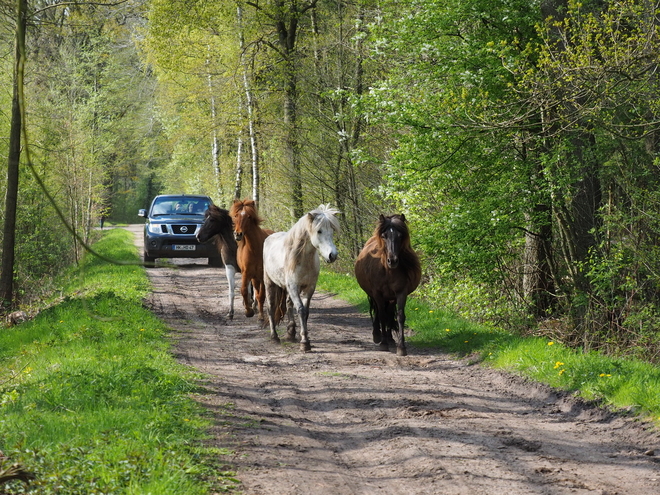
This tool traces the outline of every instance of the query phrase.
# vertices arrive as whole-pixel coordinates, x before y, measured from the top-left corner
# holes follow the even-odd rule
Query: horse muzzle
[[[338,257],[338,256],[337,252],[333,251],[329,253],[329,254],[326,258],[326,262],[328,263],[332,263],[336,261]]]
[[[390,257],[387,257],[387,262],[388,268],[392,269],[396,269],[398,266],[399,262],[399,258],[394,256]]]
[[[234,237],[236,242],[238,242],[242,241],[244,236],[243,232],[234,232]]]

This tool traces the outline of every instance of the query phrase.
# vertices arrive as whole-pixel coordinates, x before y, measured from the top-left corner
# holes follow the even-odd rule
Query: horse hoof
[[[271,341],[275,342],[276,343],[280,343],[280,339],[278,335],[276,334],[271,334]]]
[[[229,320],[233,320],[234,314],[233,312],[229,312],[227,315],[227,317]]]
[[[397,347],[397,356],[407,356],[407,351],[405,347]]]
[[[380,344],[382,340],[382,335],[380,330],[373,330],[373,342],[377,344]]]
[[[246,310],[245,315],[247,317],[253,317],[255,313],[251,308],[250,310]]]
[[[297,340],[295,334],[295,333],[293,334],[287,334],[287,341],[290,342],[297,342]]]
[[[389,346],[387,342],[381,342],[379,346],[379,351],[388,352],[389,352]]]
[[[302,352],[310,352],[311,350],[311,345],[309,341],[300,344],[300,348]]]

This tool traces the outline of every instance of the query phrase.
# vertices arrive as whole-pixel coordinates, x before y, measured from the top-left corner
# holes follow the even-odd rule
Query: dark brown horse
[[[373,341],[380,344],[380,350],[388,351],[390,343],[395,343],[392,337],[392,330],[398,334],[397,355],[403,356],[407,355],[404,337],[405,311],[407,296],[418,287],[421,277],[421,268],[419,258],[411,246],[409,231],[406,223],[405,216],[402,214],[389,216],[380,215],[378,224],[372,236],[365,244],[355,263],[355,273],[358,283],[368,296],[373,324]]]
[[[206,242],[212,239],[217,244],[225,266],[225,270],[229,288],[229,307],[228,318],[233,320],[234,310],[235,280],[234,278],[238,267],[237,260],[237,244],[234,237],[233,230],[233,223],[228,210],[220,208],[215,205],[211,205],[205,213],[205,221],[196,236],[199,242]]]
[[[258,304],[259,320],[264,320],[263,308],[265,299],[263,276],[263,248],[264,240],[274,231],[267,229],[263,229],[259,226],[263,221],[258,214],[255,201],[250,199],[239,200],[235,199],[231,207],[229,213],[233,220],[234,226],[234,237],[238,244],[237,258],[238,266],[242,274],[241,294],[243,298],[246,317],[254,316],[249,287],[251,281],[255,300]]]

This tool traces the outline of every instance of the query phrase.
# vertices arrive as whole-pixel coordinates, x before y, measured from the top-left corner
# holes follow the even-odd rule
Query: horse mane
[[[421,273],[421,266],[418,255],[412,248],[409,231],[404,214],[395,214],[390,216],[380,215],[378,223],[374,231],[372,236],[375,240],[382,265],[387,267],[387,254],[384,241],[382,235],[387,229],[393,228],[402,234],[402,243],[401,250],[399,254],[399,267],[412,274]]]
[[[229,215],[229,211],[225,209],[219,207],[213,204],[209,206],[208,211],[208,215],[225,226],[227,221],[231,226],[231,218]]]
[[[236,252],[236,243],[233,236],[233,222],[228,210],[219,207],[215,205],[210,205],[207,211],[207,215],[212,218],[220,229],[217,236],[217,241],[221,245],[223,244],[233,251]]]
[[[287,262],[289,271],[294,271],[296,262],[300,257],[310,239],[311,234],[315,229],[331,227],[336,233],[340,233],[340,225],[337,216],[341,212],[327,204],[328,205],[321,204],[319,207],[309,212],[301,217],[288,232],[284,245],[288,257]]]
[[[242,215],[239,214],[243,211],[253,220],[254,225],[258,226],[264,221],[259,215],[256,206],[256,201],[247,198],[243,200],[236,199],[230,208],[229,213],[230,217],[238,219],[235,223],[242,223]]]

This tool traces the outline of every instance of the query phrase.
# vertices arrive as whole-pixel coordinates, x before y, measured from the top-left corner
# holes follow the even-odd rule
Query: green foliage
[[[410,218],[414,241],[433,263],[428,270],[429,284],[420,290],[428,300],[458,309],[474,307],[471,316],[526,326],[532,317],[554,317],[562,320],[563,342],[657,360],[656,351],[639,352],[645,345],[658,340],[658,237],[657,184],[657,78],[653,75],[658,60],[657,11],[651,4],[634,0],[606,3],[570,1],[551,16],[549,4],[510,1],[486,2],[475,0],[467,2],[384,2],[382,16],[372,27],[371,45],[388,63],[387,77],[360,101],[371,120],[385,124],[400,138],[386,166],[385,182],[380,191]],[[530,239],[541,239],[544,249],[534,251]],[[541,304],[540,291],[550,303]]]
[[[210,418],[188,395],[199,390],[196,376],[173,360],[165,336],[167,328],[140,304],[150,288],[128,231],[113,229],[94,247],[111,259],[134,264],[112,265],[88,255],[79,269],[71,271],[64,298],[42,312],[33,320],[0,334],[0,449],[37,476],[27,489],[12,484],[7,493],[65,493],[69,494],[118,493],[200,494],[223,490],[235,483],[230,473],[219,474],[216,457],[229,452],[200,446],[210,425]]]
[[[473,288],[486,283],[496,292],[515,294],[517,283],[513,277],[523,244],[523,228],[529,205],[537,202],[536,191],[529,182],[530,165],[524,158],[520,133],[516,130],[486,124],[487,113],[496,107],[502,109],[516,99],[509,89],[515,79],[502,63],[501,50],[507,49],[509,59],[522,56],[524,46],[536,39],[534,24],[538,20],[528,2],[473,2],[413,2],[402,16],[399,3],[385,10],[385,20],[375,28],[374,43],[383,54],[396,60],[386,82],[373,90],[365,100],[370,115],[386,120],[397,129],[406,128],[387,166],[386,184],[381,188],[389,200],[393,200],[410,220],[414,243],[435,263],[429,275],[443,282],[464,278],[474,281]]]

